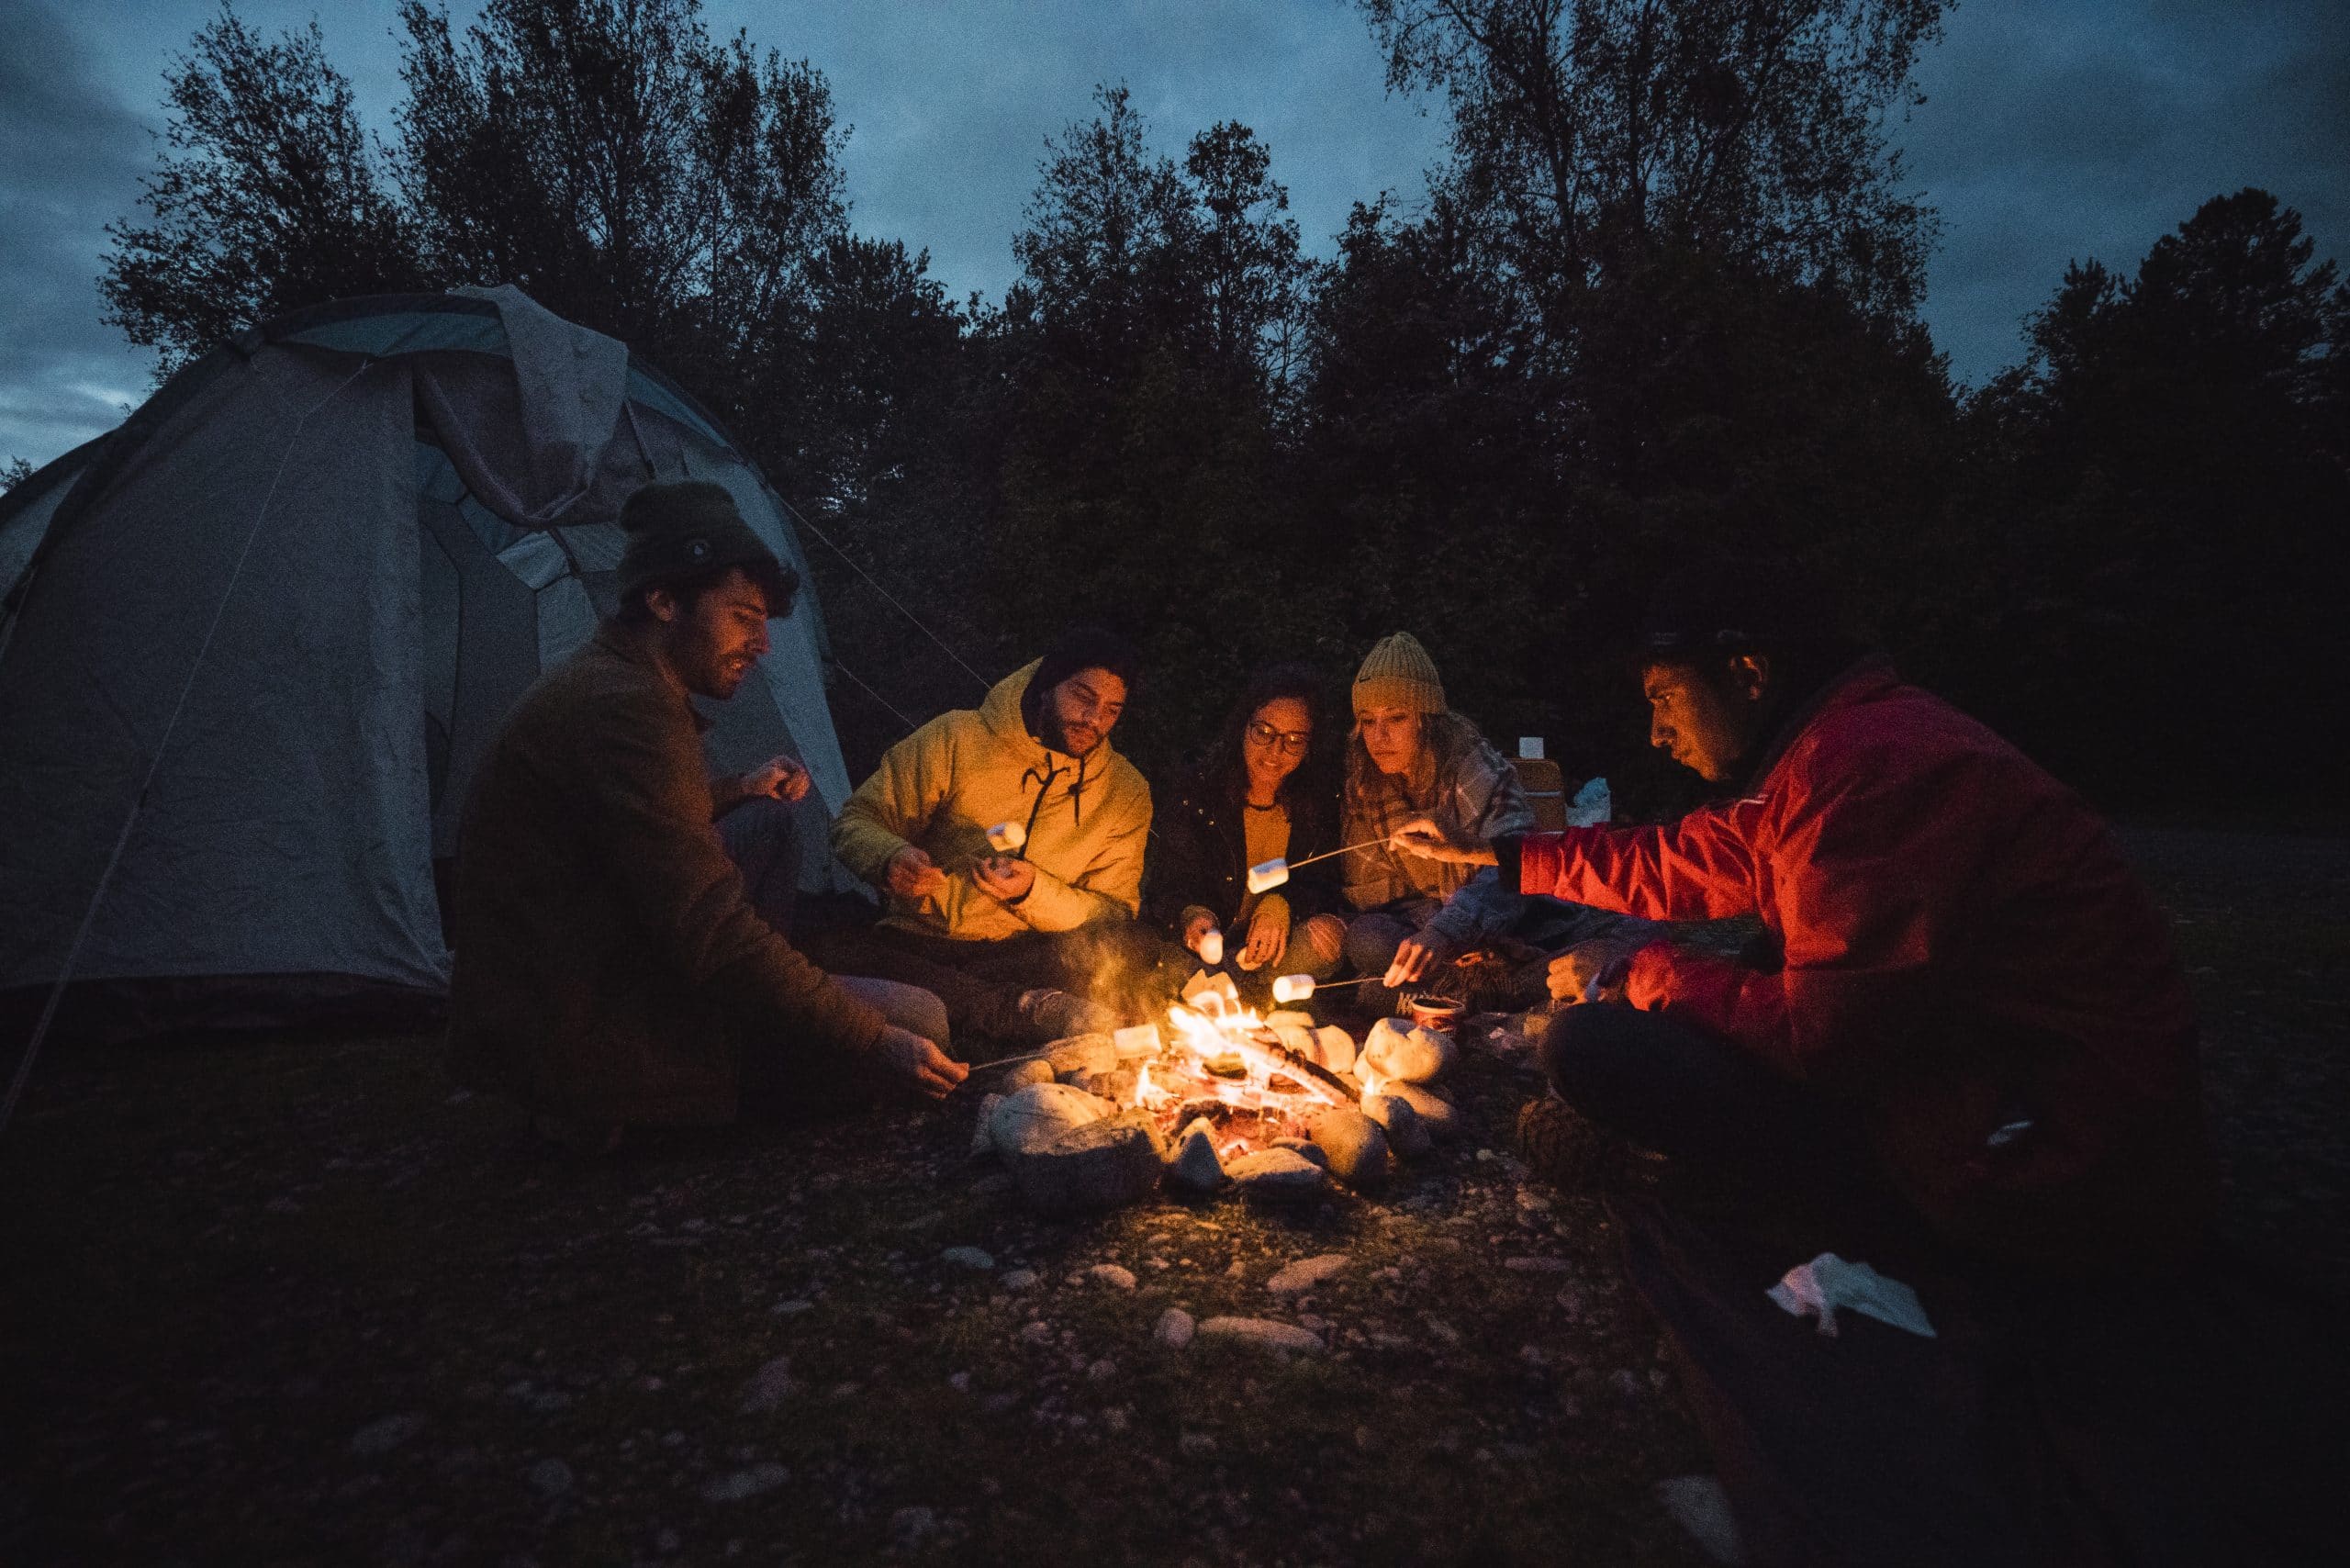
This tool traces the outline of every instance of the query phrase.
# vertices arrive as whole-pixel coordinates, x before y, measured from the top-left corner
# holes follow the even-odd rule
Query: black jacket
[[[1181,936],[1180,921],[1185,908],[1196,905],[1214,912],[1221,928],[1231,931],[1246,894],[1247,854],[1241,790],[1210,788],[1195,778],[1185,780],[1155,823],[1142,905],[1143,918]],[[1290,802],[1291,837],[1285,858],[1292,862],[1337,847],[1338,803],[1335,790],[1305,790]],[[1280,891],[1289,902],[1293,927],[1318,913],[1340,912],[1340,859],[1330,859],[1297,871]]]

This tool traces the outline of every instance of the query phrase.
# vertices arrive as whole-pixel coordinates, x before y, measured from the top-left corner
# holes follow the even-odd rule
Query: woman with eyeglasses
[[[1331,728],[1324,722],[1323,681],[1313,670],[1295,664],[1259,670],[1206,750],[1181,780],[1155,824],[1144,899],[1143,917],[1167,930],[1192,955],[1192,962],[1212,969],[1220,946],[1221,966],[1264,977],[1300,972],[1327,980],[1340,965],[1345,933],[1336,859],[1303,868],[1283,887],[1259,896],[1247,891],[1247,868],[1275,857],[1294,861],[1337,847],[1337,802]]]

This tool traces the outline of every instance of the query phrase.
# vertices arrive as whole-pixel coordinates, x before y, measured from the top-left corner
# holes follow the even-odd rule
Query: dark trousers
[[[1726,1039],[1663,1014],[1598,1002],[1559,1012],[1540,1043],[1540,1059],[1555,1092],[1580,1114],[1633,1144],[1666,1156],[1684,1175],[1683,1197],[1789,1243],[1817,1238],[1820,1249],[1916,1261],[1941,1252],[1920,1216],[1900,1197],[1872,1150],[1856,1114],[1780,1073]]]
[[[1137,1002],[1156,969],[1146,935],[1134,922],[1104,923],[1058,934],[1025,933],[998,940],[962,940],[885,925],[829,933],[822,940],[822,958],[829,969],[892,980],[931,991],[945,1003],[953,1033],[975,1051],[982,1036],[997,1045],[1036,1042],[1035,1025],[1019,1009],[1023,993],[1040,989],[1069,991],[1127,1013],[1138,1012]]]
[[[715,825],[723,848],[742,874],[751,906],[776,930],[789,937],[796,904],[800,857],[795,806],[772,798],[755,797],[740,802],[718,818]]]

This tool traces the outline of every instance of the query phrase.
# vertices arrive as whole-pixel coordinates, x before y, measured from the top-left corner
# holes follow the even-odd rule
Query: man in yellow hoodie
[[[945,1001],[954,1033],[1029,1042],[1114,1026],[1119,1018],[1107,1003],[1147,967],[1135,923],[1152,807],[1147,781],[1108,742],[1126,701],[1138,657],[1130,644],[1112,633],[1088,627],[1070,632],[1043,658],[999,682],[979,709],[944,712],[893,747],[836,816],[830,841],[836,857],[883,893],[885,914],[872,931],[834,937],[834,962],[853,961],[861,972],[926,987]],[[988,835],[1006,823],[1015,846],[1000,848]]]

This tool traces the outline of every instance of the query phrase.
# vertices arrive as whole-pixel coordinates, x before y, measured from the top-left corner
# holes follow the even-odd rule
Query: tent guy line
[[[367,359],[302,415],[289,433],[283,453],[241,548],[173,708],[155,744],[145,772],[93,892],[4,1099],[0,1099],[0,1137],[6,1132],[140,813],[147,801],[174,732],[204,666],[300,439],[308,421],[381,361]]]
[[[979,684],[983,692],[991,689],[994,683],[979,673],[916,615],[876,579],[849,554],[811,523],[795,508],[789,508],[795,521],[838,554],[855,572],[911,622]],[[909,731],[915,727],[908,722]],[[865,687],[860,679],[856,684]],[[869,693],[872,688],[864,687]]]

